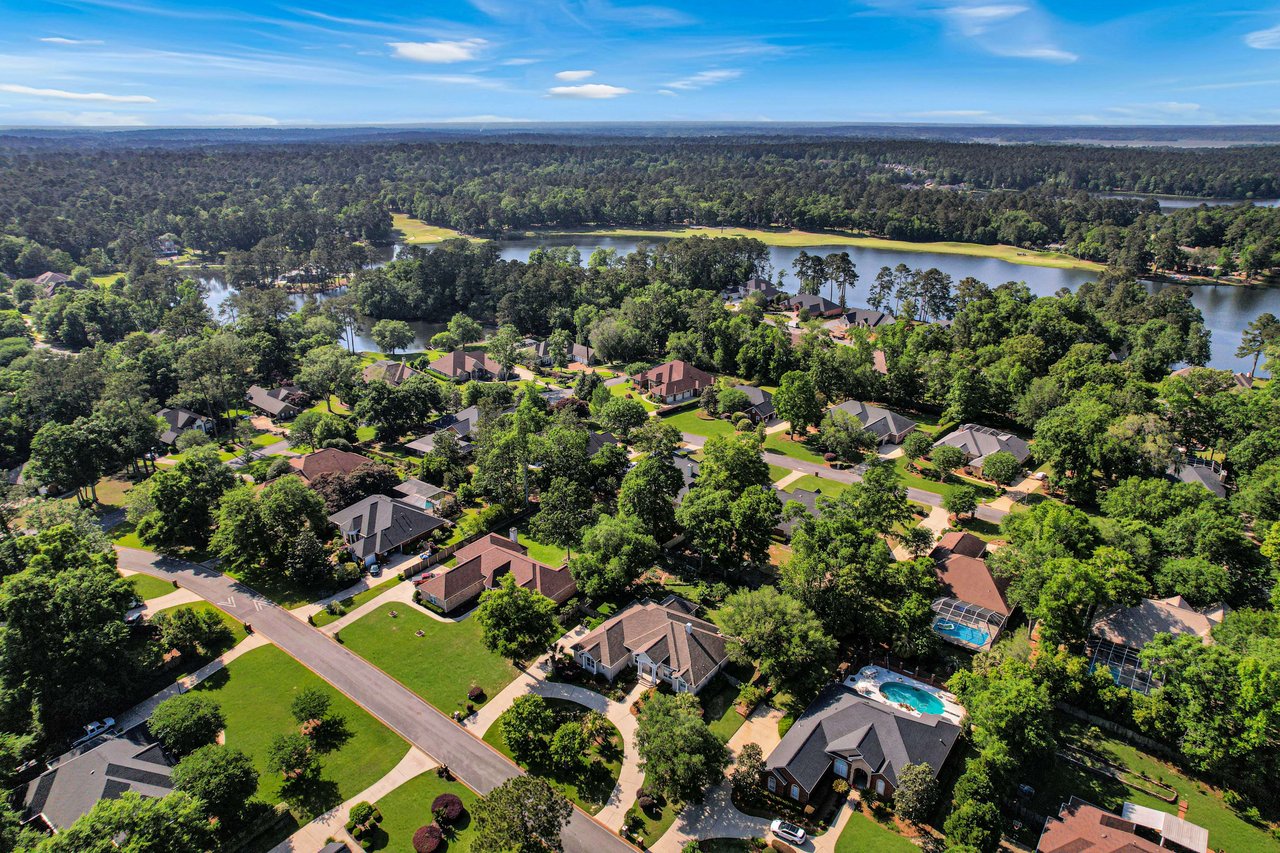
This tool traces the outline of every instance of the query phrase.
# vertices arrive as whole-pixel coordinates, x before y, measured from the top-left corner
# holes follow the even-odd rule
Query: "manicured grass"
[[[790,469],[769,463],[770,480],[775,484],[793,473]]]
[[[392,213],[393,228],[400,232],[400,242],[413,245],[435,243],[441,242],[447,239],[463,237],[461,233],[451,229],[437,226],[433,226],[402,213]]]
[[[259,433],[251,439],[250,444],[259,448],[270,446],[286,439],[287,438],[265,431]]]
[[[1188,801],[1187,820],[1208,829],[1210,849],[1230,851],[1280,851],[1280,841],[1263,827],[1251,824],[1223,802],[1221,791],[1189,776],[1176,767],[1096,730],[1091,732],[1087,723],[1064,717],[1059,717],[1059,744],[1083,747],[1137,773],[1141,772],[1174,788],[1180,800]],[[1030,775],[1027,780],[1038,792],[1030,807],[1045,814],[1056,814],[1059,807],[1072,794],[1103,808],[1118,811],[1122,803],[1126,801],[1176,814],[1177,806],[1130,787],[1114,779],[1102,777],[1060,759],[1026,768]]]
[[[820,465],[825,463],[822,456],[808,447],[803,441],[794,441],[783,433],[771,433],[766,436],[763,446],[766,452],[770,450],[795,459]]]
[[[848,488],[848,484],[839,482],[814,475],[804,475],[786,487],[789,492],[797,489],[818,492],[831,497],[835,497]]]
[[[675,414],[663,417],[664,421],[678,429],[683,433],[688,433],[705,437],[710,437],[733,434],[736,430],[730,422],[722,419],[708,417],[701,408],[691,408]]]
[[[624,398],[630,396],[630,398],[640,402],[647,412],[654,412],[659,408],[658,404],[653,402],[636,389],[631,381],[627,381],[611,386],[607,386],[611,395]]]
[[[606,803],[616,784],[621,768],[622,748],[621,735],[611,724],[609,740],[604,746],[589,746],[586,762],[580,767],[567,771],[553,767],[543,760],[522,764],[530,773],[544,778],[568,798],[591,814],[597,814]],[[581,720],[588,710],[585,706],[559,699],[546,699],[555,717],[557,727],[563,723]],[[500,716],[485,733],[483,740],[514,761],[503,735]]]
[[[703,707],[704,719],[713,733],[723,742],[727,743],[746,720],[734,709],[739,689],[721,675],[701,691],[698,697]]]
[[[637,807],[633,810],[641,816],[643,822],[641,832],[643,849],[649,849],[669,830],[679,813],[677,806],[669,803],[664,803],[662,810],[652,817],[641,809]]]
[[[472,833],[470,829],[472,822],[471,814],[477,796],[461,783],[443,781],[432,770],[411,779],[374,803],[383,816],[378,829],[365,836],[371,841],[367,849],[373,851],[388,849],[396,852],[412,850],[412,836],[417,829],[432,822],[431,804],[437,796],[446,793],[455,794],[462,800],[466,811],[452,827],[455,833],[449,838],[447,850],[451,853],[465,853],[470,850]]]
[[[341,639],[349,649],[382,669],[444,713],[465,709],[469,689],[473,682],[483,689],[487,698],[493,697],[518,674],[510,663],[484,648],[479,621],[471,617],[455,623],[439,622],[411,604],[389,602],[341,630]],[[398,618],[389,617],[392,610],[398,611]],[[423,637],[415,636],[418,630],[425,632]]]
[[[526,533],[520,532],[518,536],[518,542],[528,548],[528,556],[534,560],[553,567],[561,565],[566,559],[568,552],[564,549],[554,545],[545,544],[533,539]]]
[[[151,550],[147,545],[142,542],[136,533],[133,523],[126,521],[114,527],[111,531],[111,536],[114,543],[123,547],[128,547],[143,550]]]
[[[963,485],[972,486],[978,493],[979,502],[984,502],[996,496],[994,489],[989,486],[968,478],[955,478],[949,484],[924,478],[908,470],[908,460],[901,456],[893,460],[894,466],[901,478],[902,486],[912,487],[944,496],[944,497]],[[918,460],[916,464],[921,467],[932,467],[926,460]]]
[[[143,601],[154,599],[176,592],[177,588],[170,582],[162,579],[139,573],[126,577],[139,599]]]
[[[351,409],[342,403],[336,395],[331,395],[328,401],[320,400],[314,403],[307,411],[311,411],[326,414],[334,414],[344,416],[351,414]],[[370,363],[378,359],[370,359]],[[330,404],[332,407],[332,412],[330,409]],[[291,426],[286,423],[286,427]]]
[[[792,229],[708,228],[649,229],[607,228],[529,232],[529,237],[582,236],[600,236],[640,238],[677,238],[701,235],[712,237],[744,236],[760,240],[768,245],[798,247],[817,245],[845,245],[893,251],[924,252],[998,258],[1012,263],[1055,268],[1100,271],[1101,265],[1057,252],[1044,252],[1003,245],[988,245],[958,242],[911,242],[864,236],[845,231],[806,232]]]
[[[336,615],[330,613],[324,608],[312,616],[312,621],[315,626],[322,626],[341,618],[345,613],[349,612],[384,593],[401,581],[400,575],[395,575],[366,590],[338,602],[345,612]]]
[[[346,697],[280,650],[269,645],[244,654],[196,687],[218,701],[226,718],[226,744],[249,754],[260,774],[259,797],[272,804],[281,801],[281,778],[267,769],[269,745],[276,736],[298,730],[289,710],[293,697],[303,689],[314,688],[332,697],[331,712],[344,719],[348,737],[335,749],[322,755],[320,777],[304,803],[303,813],[315,815],[350,798],[381,778],[404,757],[409,745]]]
[[[357,442],[365,442],[372,441],[376,435],[376,427],[366,425],[357,427],[356,432]]]
[[[175,606],[158,611],[156,615],[163,613],[172,614],[180,610],[189,610],[199,612],[211,612],[217,615],[230,631],[232,636],[231,642],[224,648],[216,650],[217,656],[228,650],[248,636],[242,622],[209,602],[199,601]]]
[[[911,841],[898,833],[889,825],[883,825],[859,811],[852,814],[836,843],[836,853],[861,853],[874,850],[878,853],[916,853],[921,849]]]

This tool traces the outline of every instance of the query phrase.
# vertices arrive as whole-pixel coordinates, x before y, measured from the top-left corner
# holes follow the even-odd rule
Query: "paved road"
[[[504,757],[376,667],[239,582],[212,569],[141,550],[117,547],[120,567],[175,581],[238,619],[252,624],[254,631],[271,641],[435,760],[450,767],[469,787],[483,794],[522,771]],[[581,811],[576,810],[563,835],[566,850],[575,853],[608,853],[635,849]]]
[[[849,484],[861,481],[862,477],[850,469],[837,470],[824,465],[801,460],[766,449],[764,455],[768,463],[797,472],[816,475],[824,479]],[[943,503],[942,495],[908,486],[907,495],[909,500],[926,505],[940,507]],[[998,525],[1008,513],[990,506],[980,505],[975,517]],[[706,441],[705,437],[689,433],[682,433],[683,442],[696,449],[702,447]]]

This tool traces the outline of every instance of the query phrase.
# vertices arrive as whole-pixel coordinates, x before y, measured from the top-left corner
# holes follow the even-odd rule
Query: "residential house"
[[[395,499],[420,509],[430,512],[438,508],[443,500],[454,497],[453,493],[433,484],[427,483],[416,478],[409,478],[392,488]]]
[[[620,440],[610,432],[606,431],[597,432],[593,431],[588,431],[587,444],[587,453],[590,458],[594,458],[601,450],[607,446],[617,446],[621,444]]]
[[[300,400],[302,395],[296,387],[288,386],[267,389],[256,384],[249,387],[245,398],[248,403],[273,418],[286,420],[295,417],[301,410],[300,406],[293,401]]]
[[[181,248],[177,242],[170,237],[159,237],[154,242],[155,253],[157,257],[170,257],[175,256],[181,253]]]
[[[1166,812],[1126,802],[1118,816],[1073,795],[1067,803],[1062,804],[1057,815],[1047,817],[1035,853],[1162,853],[1172,850],[1187,853],[1205,853],[1208,849],[1208,830]]]
[[[493,532],[456,551],[454,567],[430,572],[415,584],[422,599],[446,613],[455,611],[477,599],[484,590],[496,587],[504,576],[510,574],[518,586],[534,591],[561,605],[577,592],[576,582],[567,566],[551,567],[529,558],[526,547],[518,543],[513,531],[509,539]]]
[[[481,418],[479,406],[470,406],[456,413],[444,415],[432,423],[432,431],[405,445],[406,449],[422,455],[430,453],[434,448],[436,435],[445,430],[452,432],[459,439],[459,448],[464,452],[470,452],[472,445],[471,438]]]
[[[172,791],[171,771],[175,762],[159,745],[144,726],[137,726],[120,735],[103,735],[51,761],[46,771],[28,783],[23,793],[24,821],[33,822],[54,833],[64,831],[102,799],[117,799],[125,792],[132,791],[147,797],[162,798]]]
[[[1007,581],[995,578],[983,558],[987,547],[983,540],[967,532],[953,531],[942,536],[929,556],[935,563],[943,595],[933,602],[932,608],[938,615],[933,619],[932,628],[940,637],[959,646],[973,650],[987,650],[999,635],[1012,610],[1006,598]]]
[[[1226,473],[1221,464],[1198,457],[1192,454],[1186,454],[1180,459],[1170,464],[1166,470],[1165,478],[1177,482],[1193,483],[1201,486],[1219,498],[1227,497]]]
[[[910,432],[916,429],[917,422],[890,410],[861,402],[848,400],[832,408],[844,412],[858,419],[866,430],[875,435],[879,444],[900,444]]]
[[[883,350],[877,349],[872,351],[873,370],[877,373],[883,375],[888,375],[887,359]]]
[[[754,423],[758,424],[762,423],[771,424],[775,419],[775,413],[771,393],[759,387],[747,385],[736,385],[732,388],[745,394],[749,400],[750,406],[746,412]]]
[[[329,516],[329,521],[339,528],[350,552],[361,563],[367,566],[383,560],[396,551],[409,553],[433,531],[449,523],[409,504],[383,495],[373,495]]]
[[[683,481],[683,485],[676,497],[676,504],[680,503],[688,492],[698,474],[700,467],[699,462],[686,455],[678,454],[671,459],[672,464],[680,471]]]
[[[1212,644],[1211,630],[1223,621],[1228,608],[1221,604],[1199,609],[1193,607],[1180,595],[1164,599],[1144,599],[1134,607],[1115,606],[1102,612],[1094,621],[1088,646],[1092,669],[1102,666],[1107,667],[1116,683],[1145,694],[1159,683],[1141,664],[1139,653],[1159,634],[1198,636],[1206,646]]]
[[[377,381],[382,381],[393,387],[397,387],[412,376],[419,375],[420,371],[410,367],[406,362],[383,359],[374,362],[363,369],[362,375],[366,383]]]
[[[555,359],[549,341],[529,338],[524,341],[524,348],[532,351],[538,364],[545,366],[553,365]],[[588,366],[596,363],[597,359],[595,350],[586,345],[573,342],[567,348],[568,361]]]
[[[787,310],[794,311],[799,315],[803,314],[813,317],[823,317],[832,318],[840,315],[844,312],[840,305],[816,294],[797,294],[786,296],[782,303]]]
[[[945,445],[957,447],[964,451],[968,457],[967,466],[980,470],[987,456],[998,451],[1005,451],[1011,453],[1021,465],[1030,457],[1030,448],[1024,440],[1008,432],[989,427],[970,424],[963,424],[957,429],[935,443],[934,447]]]
[[[504,381],[515,375],[494,361],[485,351],[466,351],[459,348],[433,361],[428,365],[429,369],[457,382],[464,382],[472,380],[483,381],[497,380]]]
[[[784,507],[791,501],[795,501],[805,508],[809,515],[816,518],[820,516],[820,511],[818,500],[822,495],[821,491],[813,491],[797,488],[790,491],[778,490],[778,496]],[[782,518],[775,530],[789,539],[793,534],[795,528],[801,519],[797,518],[792,519]]]
[[[694,616],[696,605],[671,594],[658,604],[648,599],[634,603],[573,643],[570,648],[574,657],[587,672],[601,674],[611,681],[629,665],[634,665],[642,682],[665,682],[676,692],[698,693],[727,662],[726,641],[715,625]]]
[[[326,448],[302,455],[288,458],[290,467],[308,483],[322,474],[350,474],[362,465],[371,464],[373,460],[363,455],[335,448]]]
[[[766,760],[764,782],[767,789],[804,805],[838,778],[848,781],[853,788],[874,790],[878,796],[891,796],[899,784],[899,772],[908,764],[928,764],[935,775],[941,770],[962,729],[938,714],[913,714],[888,703],[866,698],[845,684],[829,684],[799,717]]]
[[[720,295],[727,301],[739,302],[757,293],[768,303],[785,294],[771,282],[759,277],[752,277],[743,284],[726,290]]]
[[[1232,372],[1231,378],[1235,385],[1234,390],[1249,390],[1253,388],[1255,379],[1252,374],[1246,373]],[[1194,371],[1212,369],[1198,366],[1188,366],[1171,372],[1170,376],[1185,377],[1189,376]],[[1214,371],[1217,372],[1226,373],[1226,371]]]
[[[841,329],[856,328],[872,330],[882,326],[891,325],[896,322],[896,318],[890,313],[868,308],[853,308],[844,312],[835,322]]]
[[[181,407],[167,407],[162,409],[157,413],[157,417],[165,420],[165,425],[159,437],[159,441],[163,444],[172,446],[183,432],[194,430],[209,434],[215,430],[215,423],[213,419]]]
[[[77,289],[83,289],[84,285],[65,274],[50,271],[41,274],[34,279],[38,294],[45,298],[51,298],[57,290],[62,288]]]
[[[640,391],[648,394],[653,400],[668,405],[695,398],[706,388],[714,384],[714,377],[707,373],[682,360],[672,360],[654,367],[633,376],[632,380]]]

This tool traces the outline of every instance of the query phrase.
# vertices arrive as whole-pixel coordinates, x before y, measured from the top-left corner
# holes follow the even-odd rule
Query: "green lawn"
[[[877,851],[877,853],[917,853],[921,849],[911,841],[899,834],[890,826],[882,825],[861,812],[854,812],[836,843],[836,853],[864,853],[864,851]]]
[[[175,592],[177,589],[172,582],[139,573],[127,577],[128,581],[133,588],[135,593],[140,600],[145,601],[158,598]]]
[[[226,651],[244,639],[247,635],[242,622],[209,602],[199,601],[186,604],[178,605],[158,611],[157,614],[162,613],[172,614],[179,610],[191,610],[199,612],[211,612],[216,614],[231,632],[232,640],[225,648],[216,650],[215,656]]]
[[[463,237],[461,233],[452,229],[431,225],[402,213],[392,213],[393,228],[400,232],[400,241],[407,244],[416,245],[442,242],[447,239]],[[479,238],[465,238],[474,240]]]
[[[394,767],[406,753],[409,745],[342,694],[274,646],[265,646],[243,655],[196,687],[218,701],[226,718],[226,744],[250,755],[261,776],[258,796],[270,803],[280,802],[280,776],[267,770],[268,747],[275,736],[297,730],[288,709],[297,692],[311,687],[332,696],[331,712],[343,718],[349,736],[335,749],[321,756],[321,776],[300,810],[311,816],[338,804],[367,788]]]
[[[797,489],[818,492],[831,497],[835,497],[848,488],[847,484],[814,475],[804,475],[787,486],[787,491],[793,491]]]
[[[785,433],[770,433],[765,437],[764,446],[765,451],[773,451],[792,458],[820,465],[825,463],[822,455],[812,450],[802,441],[793,441]]]
[[[912,472],[907,469],[908,460],[904,457],[900,456],[893,460],[894,466],[898,472],[903,486],[916,488],[944,496],[944,497],[963,485],[970,485],[977,491],[979,502],[986,501],[997,496],[994,489],[977,481],[961,477],[961,482],[954,481],[945,484],[938,481],[927,479]],[[924,460],[917,460],[917,466],[928,468],[931,464]]]
[[[524,532],[519,532],[518,537],[518,542],[528,548],[528,555],[531,559],[553,567],[561,565],[566,559],[568,552],[564,549],[554,545],[545,544],[533,539]]]
[[[715,680],[701,691],[698,697],[703,707],[704,719],[713,733],[724,743],[728,742],[746,720],[734,709],[739,690],[722,675],[718,675]]]
[[[366,836],[371,842],[366,849],[373,851],[388,849],[395,853],[412,850],[412,834],[419,828],[432,822],[431,804],[438,795],[445,793],[455,794],[463,801],[466,811],[452,827],[456,834],[449,838],[447,849],[451,853],[465,853],[471,849],[471,813],[477,795],[459,782],[448,782],[439,778],[434,771],[428,771],[404,783],[375,803],[383,817],[377,830]]]
[[[617,782],[621,767],[622,746],[620,733],[611,724],[609,743],[601,747],[590,747],[586,765],[570,771],[553,768],[541,760],[522,765],[533,774],[544,778],[568,798],[591,814],[596,814],[605,805]],[[557,725],[581,719],[588,709],[584,706],[564,700],[546,699],[555,716]],[[503,735],[500,716],[484,735],[484,741],[514,761]]]
[[[705,437],[710,437],[733,434],[735,430],[732,424],[726,420],[708,417],[701,408],[690,408],[675,414],[662,417],[665,422],[677,428],[683,433],[688,433]]]
[[[1221,791],[1189,777],[1176,767],[1096,730],[1092,734],[1087,723],[1066,717],[1059,717],[1060,745],[1082,746],[1106,758],[1171,786],[1178,792],[1178,799],[1188,801],[1187,820],[1208,830],[1210,849],[1229,852],[1280,851],[1280,841],[1263,827],[1250,823],[1223,802]],[[1060,759],[1039,764],[1026,781],[1038,791],[1030,807],[1045,814],[1056,814],[1058,807],[1073,794],[1103,808],[1117,810],[1126,801],[1176,814],[1177,806],[1130,787],[1116,780],[1102,777]]]
[[[679,811],[677,807],[665,802],[660,812],[656,816],[651,817],[638,807],[633,807],[635,812],[639,814],[643,820],[643,825],[641,832],[643,849],[649,849],[655,843],[668,831],[678,815]]]
[[[790,469],[773,464],[769,464],[770,480],[775,483],[794,473]]]
[[[131,523],[126,521],[112,528],[111,533],[112,542],[118,545],[143,550],[151,550],[148,546],[143,543],[135,532],[135,526]]]
[[[607,386],[611,395],[619,397],[627,397],[629,394],[631,398],[640,402],[647,412],[655,412],[660,406],[653,402],[637,390],[631,381],[627,381],[611,386]]]
[[[335,615],[323,609],[312,616],[312,623],[317,627],[325,625],[337,620],[350,611],[377,597],[391,588],[402,580],[399,575],[395,575],[368,589],[340,601],[343,612]]]
[[[384,604],[342,630],[341,639],[348,648],[397,679],[445,714],[466,708],[468,688],[474,683],[480,686],[489,699],[515,678],[517,671],[510,663],[484,648],[478,621],[473,617],[454,623],[441,622],[427,615],[413,604]],[[392,610],[398,611],[398,618],[389,617]],[[425,636],[415,636],[420,629]]]

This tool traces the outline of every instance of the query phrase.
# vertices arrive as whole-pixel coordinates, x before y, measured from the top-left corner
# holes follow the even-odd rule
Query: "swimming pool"
[[[991,637],[989,633],[964,624],[943,619],[937,619],[933,626],[935,631],[942,636],[955,640],[966,645],[979,648],[984,647]]]
[[[913,686],[896,682],[886,682],[880,686],[880,692],[889,701],[896,704],[907,704],[919,712],[927,714],[941,714],[945,707],[942,701],[937,697],[930,693]]]

